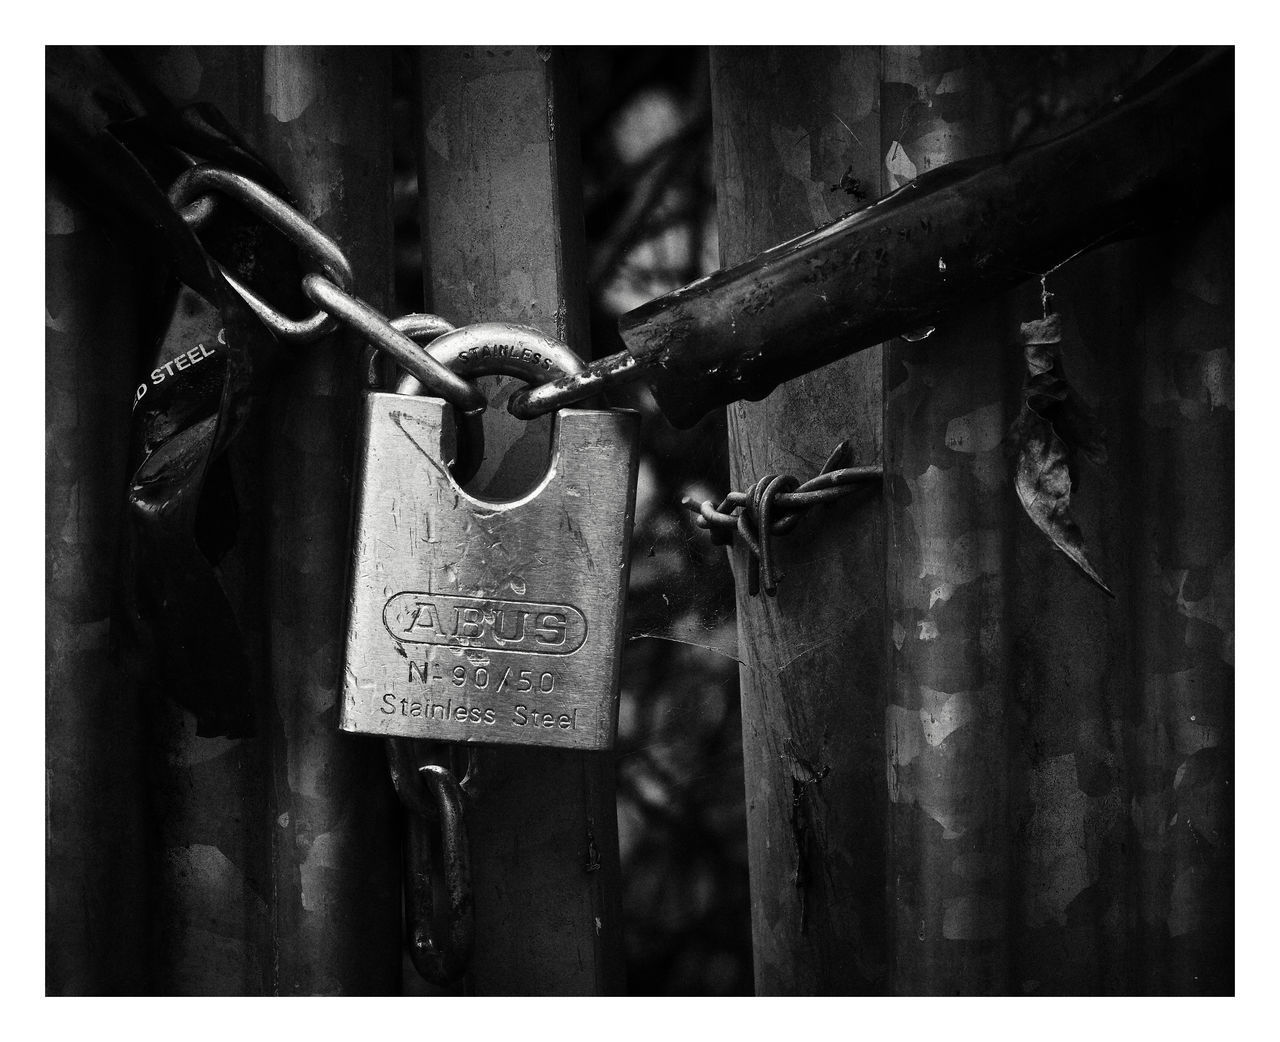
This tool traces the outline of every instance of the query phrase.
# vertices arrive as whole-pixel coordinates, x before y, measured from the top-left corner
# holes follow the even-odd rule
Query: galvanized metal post
[[[890,773],[893,987],[897,992],[1066,994],[1219,993],[1231,991],[1231,916],[1232,442],[1230,205],[1212,218],[1073,262],[1048,280],[1063,327],[1061,350],[1068,377],[1109,431],[1109,464],[1100,470],[1079,461],[1072,510],[1084,530],[1095,562],[1118,595],[1112,603],[1076,572],[1015,507],[1004,435],[1017,407],[1024,364],[1016,337],[1018,324],[1041,313],[1034,283],[989,310],[976,311],[915,344],[894,343],[886,379],[886,468],[889,473],[891,685],[888,751]],[[1138,50],[941,51],[925,48],[888,50],[882,100],[886,175],[907,179],[933,162],[1001,146],[1013,131],[1032,141],[1081,118],[1158,56]]]
[[[1080,459],[1071,508],[1088,541],[1090,556],[1118,597],[1113,601],[1085,579],[1016,507],[1008,520],[1012,549],[1006,581],[1005,627],[1010,653],[1006,710],[1010,742],[998,755],[1005,761],[1009,796],[1008,830],[1013,840],[1009,991],[1015,994],[1132,994],[1138,987],[1139,957],[1128,877],[1133,840],[1121,821],[1136,763],[1124,738],[1125,720],[1135,707],[1130,658],[1140,643],[1134,625],[1144,612],[1125,569],[1138,533],[1128,521],[1146,448],[1131,435],[1132,382],[1123,375],[1139,348],[1132,329],[1139,299],[1146,295],[1132,261],[1135,244],[1121,244],[1071,262],[1046,280],[1062,328],[1061,356],[1067,377],[1086,402],[1096,405],[1108,435],[1108,463],[1100,468]],[[1091,108],[1134,80],[1150,57],[1134,47],[1039,51],[1031,65],[1007,65],[1000,51],[990,58],[992,81],[1003,82],[1014,103],[1004,117],[1008,126],[1030,128],[1032,139],[1057,132],[1064,112],[1083,119]],[[1012,366],[1026,370],[1017,325],[1042,314],[1035,279],[1011,298],[1002,340]],[[1012,444],[1005,449],[1007,468],[1014,465]],[[1039,92],[1024,90],[1039,79]],[[1060,70],[1051,82],[1046,70]]]
[[[1214,208],[1165,232],[1073,262],[1048,280],[1063,321],[1063,352],[1068,375],[1100,412],[1109,457],[1105,468],[1084,467],[1072,505],[1118,598],[1108,604],[1024,524],[1018,538],[1019,589],[1011,634],[1024,665],[1014,677],[1021,738],[1015,824],[1021,840],[1015,990],[1027,993],[1230,994],[1234,991],[1233,930],[1234,441],[1233,204],[1226,192]],[[1162,49],[1106,49],[1093,64],[1093,94],[1105,94],[1163,56]]]
[[[279,994],[395,994],[401,987],[399,815],[380,742],[340,733],[337,728],[344,635],[352,476],[363,388],[363,343],[346,332],[300,350],[273,390],[265,445],[268,548],[265,571],[270,665],[272,769],[270,827],[274,883],[275,992]],[[383,47],[272,47],[263,52],[263,155],[294,193],[301,212],[341,246],[353,265],[359,295],[384,312],[392,305],[391,132],[390,49]]]
[[[258,686],[259,735],[243,740],[196,738],[190,721],[177,708],[164,708],[155,724],[163,751],[155,785],[160,819],[158,990],[182,994],[391,994],[400,991],[400,918],[398,820],[380,743],[340,735],[337,725],[351,468],[362,378],[362,344],[337,336],[291,356],[270,399],[267,416],[250,423],[232,450],[241,518],[239,544],[220,566],[225,584],[233,591]],[[360,292],[378,306],[389,305],[391,277],[389,55],[384,48],[156,48],[142,53],[159,85],[176,103],[213,102],[281,174],[303,212],[343,245],[358,273]]]
[[[102,233],[96,219],[54,180],[46,184],[46,486],[45,509],[46,553],[46,992],[51,995],[137,994],[146,991],[148,917],[142,716],[109,654],[108,641],[125,486],[129,412],[138,358],[138,276],[126,255]]]
[[[890,806],[891,990],[901,994],[1001,993],[1008,990],[1012,855],[1005,750],[1009,643],[1005,621],[1011,511],[1016,507],[1001,439],[1012,417],[1005,405],[1017,373],[1004,306],[1001,302],[975,309],[916,343],[893,340],[885,353],[885,454],[887,518],[889,699],[885,734]],[[928,169],[1000,148],[1004,128],[975,51],[958,48],[884,48],[880,114],[883,189],[891,191]]]
[[[1010,827],[1017,840],[1012,991],[1027,994],[1230,994],[1233,989],[1232,927],[1233,441],[1232,217],[1230,196],[1194,222],[1176,221],[1164,232],[1075,260],[1047,280],[1063,327],[1061,349],[1067,375],[1085,400],[1096,405],[1107,440],[1106,466],[1080,465],[1072,505],[1096,564],[1118,597],[1110,602],[1072,568],[1024,518],[1013,521],[1017,573],[1009,591],[1008,633],[1015,659],[1011,672]],[[1107,48],[1071,54],[1074,82],[1058,82],[1056,104],[1067,111],[1109,94],[1164,55],[1160,48]],[[1028,298],[1020,318],[1034,315],[1037,305]]]
[[[884,976],[884,776],[879,764],[883,722],[883,534],[876,491],[814,512],[776,551],[783,578],[776,598],[748,597],[742,545],[732,554],[736,572],[755,980],[758,994],[873,994]],[[712,54],[714,141],[722,264],[731,264],[859,206],[859,195],[878,196],[879,52],[873,48],[714,48]],[[837,443],[848,439],[858,464],[881,462],[881,350],[871,349],[779,387],[763,402],[741,402],[728,409],[732,485],[741,489],[770,472],[811,478]]]
[[[1129,368],[1131,435],[1141,454],[1141,465],[1130,470],[1133,481],[1126,528],[1134,533],[1130,580],[1138,614],[1123,743],[1132,756],[1128,810],[1135,843],[1136,991],[1155,994],[1234,994],[1234,330],[1233,207],[1229,195],[1213,215],[1164,239],[1146,243],[1138,255],[1136,336],[1144,355]]]
[[[422,160],[420,175],[427,308],[458,324],[490,319],[529,324],[563,339],[582,354],[587,348],[581,195],[577,169],[577,126],[561,56],[548,47],[427,48],[420,52]],[[532,749],[483,749],[480,754],[480,795],[468,812],[475,904],[476,941],[470,981],[475,994],[613,994],[623,989],[619,868],[612,760],[607,756]],[[486,428],[490,458],[471,487],[479,494],[497,499],[533,485],[546,466],[546,423],[498,428],[507,392],[493,396]]]

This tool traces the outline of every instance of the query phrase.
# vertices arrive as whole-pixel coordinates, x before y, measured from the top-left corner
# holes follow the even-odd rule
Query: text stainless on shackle
[[[616,737],[618,673],[637,467],[638,416],[632,411],[563,409],[554,414],[550,467],[536,488],[515,500],[486,503],[463,490],[444,462],[450,407],[440,399],[374,392],[366,397],[340,727],[347,731],[448,741],[525,744],[584,749],[609,749]],[[582,364],[565,345],[531,328],[487,322],[447,332],[431,344],[431,355],[461,374],[508,373],[535,383],[579,370]]]

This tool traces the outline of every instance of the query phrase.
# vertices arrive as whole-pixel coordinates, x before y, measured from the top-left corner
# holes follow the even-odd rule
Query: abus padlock
[[[451,407],[441,399],[375,392],[366,398],[357,501],[341,727],[350,732],[452,741],[531,744],[581,749],[609,749],[616,737],[619,664],[637,462],[638,415],[626,410],[562,409],[555,414],[549,468],[535,489],[515,500],[491,502],[473,498],[458,485],[444,461],[446,439],[452,432]],[[533,329],[487,322],[446,333],[433,343],[430,354],[464,376],[503,372],[537,383],[581,368],[582,363],[562,344]]]

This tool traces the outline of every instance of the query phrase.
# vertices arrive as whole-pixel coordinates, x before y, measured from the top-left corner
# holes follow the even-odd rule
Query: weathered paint
[[[420,52],[422,141],[420,176],[427,308],[458,324],[492,319],[529,324],[564,339],[580,353],[587,348],[580,181],[576,172],[577,127],[558,54],[547,48],[425,48]],[[609,994],[623,990],[619,866],[612,762],[607,755],[540,750],[479,748],[481,793],[467,812],[474,886],[476,941],[469,985],[475,994]],[[512,424],[501,418],[510,382],[492,399],[485,434],[490,457],[469,487],[498,499],[533,484],[546,467],[547,424]]]
[[[738,543],[732,556],[738,579],[738,614],[755,984],[758,994],[869,993],[884,987],[884,778],[877,766],[883,731],[883,663],[878,651],[882,624],[882,534],[875,497],[856,496],[815,512],[775,546],[782,578],[776,598],[747,596],[745,549]],[[838,216],[857,204],[844,187],[855,177],[871,197],[879,193],[876,162],[879,53],[875,48],[713,48],[712,56],[715,156],[722,263],[733,264],[769,245]],[[857,463],[879,463],[881,446],[881,356],[875,348],[783,385],[762,403],[739,402],[728,409],[732,486],[741,489],[769,472],[810,478],[839,440],[850,439]]]
[[[265,568],[272,710],[270,833],[273,853],[274,989],[277,994],[394,994],[400,991],[401,953],[398,810],[380,740],[343,734],[337,729],[344,637],[352,474],[361,414],[364,345],[352,334],[342,333],[300,351],[272,389],[265,445],[267,464],[262,489],[269,503]],[[390,51],[377,47],[272,47],[264,49],[261,145],[264,156],[293,191],[302,213],[338,242],[353,265],[357,294],[385,312],[392,303],[391,130]]]
[[[46,625],[46,992],[51,995],[136,994],[146,989],[147,925],[142,716],[109,652],[110,619],[126,471],[127,432],[137,354],[138,272],[104,234],[93,216],[55,181],[46,185],[45,299],[46,303],[45,461]]]

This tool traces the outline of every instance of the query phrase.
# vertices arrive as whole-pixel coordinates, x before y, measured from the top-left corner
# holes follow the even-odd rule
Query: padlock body
[[[350,732],[451,741],[540,745],[579,749],[609,749],[616,738],[619,668],[637,463],[638,415],[626,410],[562,410],[556,414],[549,470],[536,489],[514,501],[484,503],[458,487],[443,462],[442,439],[452,423],[448,405],[439,399],[370,393],[366,402],[355,520],[341,728]]]

